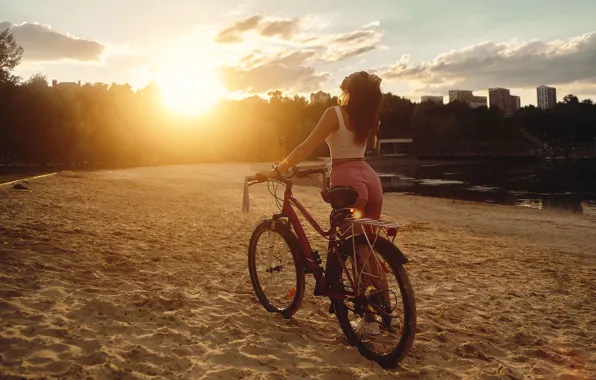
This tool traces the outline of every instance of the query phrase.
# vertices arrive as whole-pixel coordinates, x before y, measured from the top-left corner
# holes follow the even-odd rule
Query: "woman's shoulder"
[[[323,119],[329,124],[330,124],[332,130],[337,132],[340,128],[340,124],[341,110],[340,106],[329,106],[324,112],[322,118]]]
[[[340,122],[339,118],[343,118],[343,114],[342,107],[340,106],[329,106],[324,112],[323,117],[328,117],[332,119],[337,121],[338,124]]]

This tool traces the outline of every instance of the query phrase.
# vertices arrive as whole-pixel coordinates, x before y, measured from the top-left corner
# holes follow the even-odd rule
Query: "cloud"
[[[290,19],[272,18],[258,14],[237,20],[219,31],[213,41],[222,44],[237,44],[230,49],[239,52],[244,51],[244,45],[239,43],[249,39],[248,33],[255,33],[259,36],[268,38],[257,41],[252,40],[250,45],[259,44],[258,48],[245,53],[240,57],[220,68],[222,82],[232,92],[239,91],[247,93],[262,93],[272,90],[294,91],[300,93],[319,90],[326,82],[330,75],[317,69],[318,65],[338,62],[362,55],[383,47],[380,43],[384,35],[383,31],[376,28],[379,24],[373,21],[368,28],[362,28],[341,34],[324,33],[312,17],[307,16],[302,18]],[[269,37],[279,37],[271,41]]]
[[[376,27],[380,27],[380,21],[376,20],[378,21],[373,21],[369,23],[364,25],[363,27],[366,28]]]
[[[364,54],[381,48],[380,42],[383,36],[383,32],[378,30],[368,29],[361,30],[358,30],[338,36],[336,36],[330,41],[328,50],[324,61],[331,62],[336,62]]]
[[[100,43],[93,41],[79,38],[52,30],[50,26],[33,23],[24,23],[19,25],[15,25],[8,22],[2,22],[0,25],[0,30],[4,30],[8,28],[18,42],[24,49],[24,55],[23,59],[26,61],[55,61],[67,59],[79,61],[99,61],[105,47]]]
[[[333,42],[337,44],[352,43],[358,43],[369,42],[372,40],[376,41],[383,35],[378,31],[369,29],[367,30],[358,30],[340,36],[336,38]]]
[[[326,57],[326,61],[331,62],[335,62],[343,60],[370,52],[378,49],[380,47],[372,44],[368,46],[363,46],[343,51],[338,51],[330,53]]]
[[[261,31],[261,35],[268,37],[281,36],[279,37],[290,38],[297,32],[299,25],[299,19],[293,19],[291,20],[286,20],[274,21],[266,22]]]
[[[272,58],[262,57],[259,52],[252,52],[241,60],[240,66],[227,66],[220,68],[222,83],[232,92],[239,91],[247,93],[265,93],[271,90],[282,89],[287,91],[302,92],[308,92],[318,90],[328,78],[328,74],[318,72],[310,62],[317,54],[315,50],[303,50],[299,51],[279,53]]]
[[[596,83],[596,31],[564,40],[517,42],[517,41],[497,43],[493,42],[484,42],[441,54],[430,62],[414,63],[408,55],[404,55],[392,66],[381,70],[383,77],[389,80],[398,80],[408,82],[419,90],[446,90],[452,88],[457,88],[477,90],[491,87],[532,88],[542,84],[563,85],[576,82],[589,83]]]
[[[337,35],[326,35],[319,33],[316,37],[304,32],[305,24],[309,24],[309,18],[277,20],[266,18],[258,14],[253,16],[238,20],[221,30],[215,37],[215,42],[227,44],[239,43],[243,41],[243,34],[252,31],[264,37],[281,37],[286,41],[291,40],[293,45],[297,45],[299,49],[316,50],[321,51],[321,60],[328,63],[340,61],[364,54],[381,48],[380,42],[384,34],[381,30],[368,28],[356,30],[348,33]],[[244,59],[262,59],[252,55],[248,54]],[[372,22],[370,26],[378,26],[379,22]]]
[[[214,38],[215,42],[224,44],[239,43],[243,41],[243,34],[250,31],[257,31],[261,36],[268,37],[282,37],[288,39],[292,38],[296,34],[299,29],[301,20],[297,18],[293,19],[272,19],[266,18],[259,14],[241,19],[222,29]]]
[[[218,33],[215,38],[215,41],[219,43],[235,43],[242,42],[242,33],[251,30],[256,29],[262,19],[262,15],[255,15],[250,17],[242,19],[225,28]]]

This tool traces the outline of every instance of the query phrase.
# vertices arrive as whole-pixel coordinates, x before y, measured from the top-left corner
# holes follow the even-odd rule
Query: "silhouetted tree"
[[[571,94],[564,96],[563,102],[566,104],[579,104],[579,100],[575,95]]]
[[[16,83],[19,79],[11,74],[14,69],[20,64],[24,52],[22,47],[18,45],[13,35],[7,29],[0,32],[0,84],[8,82]]]
[[[135,91],[128,85],[95,83],[91,84],[50,86],[45,75],[36,74],[20,84],[11,73],[21,59],[22,52],[10,34],[3,32],[0,36],[0,63],[6,80],[0,83],[0,151],[6,164],[17,163],[32,165],[62,164],[77,167],[92,167],[230,161],[278,161],[309,135],[327,107],[337,105],[337,97],[324,102],[312,104],[302,97],[286,95],[280,91],[271,91],[266,99],[255,96],[240,100],[223,101],[204,115],[193,118],[182,118],[165,110],[157,84],[153,83]],[[390,93],[384,94],[378,135],[382,138],[414,137],[416,151],[421,154],[512,154],[523,150],[540,148],[546,143],[550,148],[569,153],[572,147],[593,144],[596,136],[596,105],[589,99],[581,101],[571,93],[552,109],[544,110],[532,106],[524,107],[508,118],[497,108],[471,108],[466,104],[455,102],[444,105],[430,102],[419,104]],[[324,144],[312,156],[329,154]]]
[[[395,95],[389,92],[390,93],[383,94],[383,101],[381,113],[381,121],[379,134],[381,138],[409,138],[413,137],[415,129],[413,127],[412,120],[415,104],[409,100]]]
[[[14,123],[10,119],[10,102],[14,95],[16,90],[15,86],[18,82],[19,78],[11,74],[20,63],[23,55],[23,51],[22,47],[18,45],[13,35],[7,29],[0,32],[0,160],[5,164],[9,164],[15,149],[16,140]]]

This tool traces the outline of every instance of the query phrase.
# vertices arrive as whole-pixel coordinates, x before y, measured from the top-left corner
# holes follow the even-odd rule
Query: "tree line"
[[[311,104],[303,97],[286,95],[279,91],[269,92],[269,99],[253,97],[235,101],[222,101],[202,116],[193,118],[178,117],[165,109],[157,86],[153,83],[135,91],[128,85],[98,83],[78,85],[52,86],[44,75],[37,74],[25,80],[11,74],[21,61],[24,52],[7,30],[0,34],[0,163],[9,164],[44,165],[60,164],[75,167],[106,167],[232,161],[273,161],[281,159],[309,134],[326,108],[338,104],[335,97],[326,102]],[[552,109],[544,111],[531,106],[523,108],[511,117],[505,117],[499,109],[483,107],[473,109],[464,104],[415,103],[405,98],[389,93],[384,93],[378,138],[408,137],[414,139],[417,154],[440,150],[461,151],[477,145],[485,150],[498,149],[519,150],[540,147],[545,143],[555,146],[565,144],[593,144],[596,136],[596,106],[589,100],[581,101],[571,94]],[[324,144],[313,156],[329,154]]]

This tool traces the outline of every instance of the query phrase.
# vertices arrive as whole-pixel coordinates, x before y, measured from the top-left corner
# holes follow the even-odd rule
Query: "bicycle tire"
[[[261,304],[267,311],[280,314],[285,318],[291,318],[301,307],[304,295],[305,287],[305,278],[303,260],[303,251],[296,236],[286,224],[280,221],[276,221],[274,231],[278,233],[289,247],[293,260],[296,272],[296,286],[292,301],[286,308],[279,308],[271,304],[261,287],[256,270],[256,247],[259,239],[263,233],[271,229],[272,220],[268,219],[263,221],[257,226],[253,232],[249,243],[248,252],[248,265],[250,278],[253,288],[258,299]]]
[[[403,358],[407,355],[413,344],[416,331],[416,310],[414,293],[402,260],[403,255],[393,243],[383,237],[369,236],[370,241],[376,241],[374,245],[375,249],[390,266],[399,284],[404,312],[404,321],[402,333],[400,340],[395,349],[386,355],[380,355],[370,350],[364,346],[354,331],[349,320],[349,310],[342,300],[336,299],[331,300],[336,315],[342,330],[348,341],[351,345],[357,347],[360,353],[367,359],[375,361],[384,368],[395,368]],[[348,238],[339,248],[340,252],[347,249],[351,250],[343,252],[351,252],[353,245],[368,245],[365,235],[359,235]],[[341,268],[336,268],[335,271],[339,271],[341,277]]]

